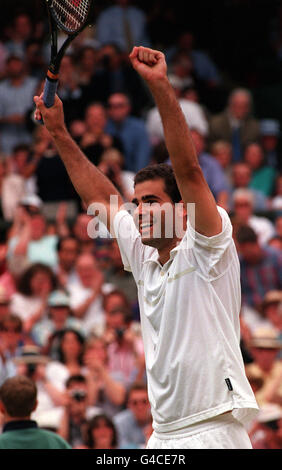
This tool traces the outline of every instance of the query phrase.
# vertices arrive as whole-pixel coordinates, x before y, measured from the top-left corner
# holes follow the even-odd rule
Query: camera
[[[29,378],[33,377],[34,374],[36,370],[36,364],[32,363],[28,363],[30,364],[27,364],[27,374]]]
[[[125,328],[119,328],[115,329],[116,336],[118,340],[121,340],[123,337],[125,332]]]
[[[86,397],[86,392],[83,390],[76,389],[71,391],[70,390],[70,395],[75,401],[80,402],[84,401],[84,400]]]

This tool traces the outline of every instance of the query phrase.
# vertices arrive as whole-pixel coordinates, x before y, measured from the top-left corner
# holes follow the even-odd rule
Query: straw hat
[[[279,335],[277,330],[273,328],[258,328],[258,329],[254,331],[253,336],[251,340],[251,345],[252,347],[261,348],[278,349],[282,348],[282,339]]]
[[[23,347],[21,351],[21,355],[15,358],[14,359],[15,364],[46,364],[50,361],[49,357],[42,355],[41,356],[40,350],[37,346],[29,345]]]

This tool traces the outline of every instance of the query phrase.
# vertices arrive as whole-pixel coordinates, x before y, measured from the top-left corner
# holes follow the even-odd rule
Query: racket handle
[[[54,105],[55,97],[57,89],[58,84],[58,80],[50,80],[47,75],[47,77],[45,83],[43,95],[43,100],[46,107],[49,108],[53,106]]]

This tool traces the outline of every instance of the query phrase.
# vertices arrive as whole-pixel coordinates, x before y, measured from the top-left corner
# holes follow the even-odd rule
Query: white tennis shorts
[[[190,426],[173,434],[165,433],[160,434],[154,431],[147,444],[147,449],[253,449],[247,432],[243,425],[233,417],[231,413],[227,413],[205,421]]]

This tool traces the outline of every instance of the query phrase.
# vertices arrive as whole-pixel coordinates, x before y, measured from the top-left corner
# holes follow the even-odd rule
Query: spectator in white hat
[[[272,119],[263,119],[260,123],[261,140],[261,144],[264,150],[266,161],[269,166],[277,167],[279,162],[278,157],[278,148],[280,133],[280,126],[279,121]]]

